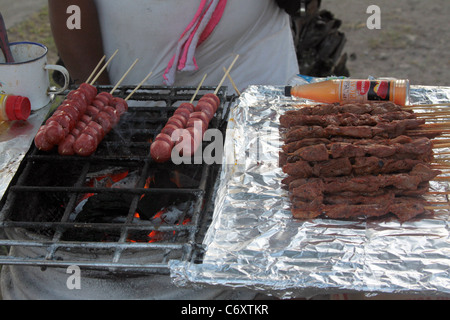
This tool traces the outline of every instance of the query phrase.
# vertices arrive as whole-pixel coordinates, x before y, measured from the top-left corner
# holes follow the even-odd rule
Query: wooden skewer
[[[234,66],[239,57],[239,55],[237,55],[232,63],[226,72],[224,76],[218,86],[214,93],[216,96],[218,93],[218,92],[223,84],[223,83],[229,74],[231,70]]]
[[[196,91],[190,101],[191,105],[195,100],[195,99],[199,92],[203,84],[207,77],[207,74],[205,74],[202,80],[198,86]]]
[[[449,164],[450,158],[436,158],[432,160],[432,163],[437,164]]]
[[[450,209],[450,205],[445,205],[447,206],[425,206],[424,209],[427,210],[435,210]]]
[[[415,134],[426,133],[430,134],[433,133],[441,135],[443,134],[450,133],[450,129],[446,129],[430,128],[418,128],[420,129],[410,130],[406,130],[407,134]]]
[[[418,117],[425,116],[436,116],[445,115],[450,116],[450,111],[436,111],[432,112],[415,112],[414,114],[418,116]]]
[[[141,81],[141,82],[128,96],[125,100],[126,101],[128,101],[139,89],[150,77],[153,73],[153,71],[149,73],[143,81]]]
[[[427,201],[428,204],[437,205],[444,205],[442,204],[448,205],[450,204],[449,202],[437,201]]]
[[[438,145],[447,144],[450,146],[450,139],[434,139],[436,140],[432,140],[432,144],[434,145]]]
[[[94,76],[97,71],[100,67],[103,62],[106,58],[106,55],[104,55],[93,71],[89,77],[86,81],[86,83],[89,83],[90,81]]]
[[[107,67],[113,59],[117,54],[119,50],[117,49],[107,62],[105,64],[98,74],[97,75],[90,83],[91,85],[95,84],[95,83],[103,72]]]
[[[435,167],[450,168],[450,164],[447,162],[440,162],[437,160],[433,160],[433,163],[432,161],[431,166]]]
[[[448,103],[429,104],[417,105],[406,105],[405,108],[416,108],[433,107],[446,106],[450,106],[450,102],[446,102]]]
[[[136,59],[135,61],[130,67],[127,71],[118,82],[115,87],[111,90],[110,94],[113,94],[115,91],[121,84],[131,71],[137,63],[139,60],[140,59]]]
[[[421,126],[421,128],[430,128],[444,126],[450,127],[450,122],[435,122],[431,123],[427,123]]]
[[[241,94],[232,78],[230,74],[228,74],[228,78],[230,81],[232,85],[238,96],[242,95]],[[224,67],[223,68],[223,69],[226,73],[226,68]]]
[[[443,170],[443,173],[447,174],[448,172],[449,174],[448,170],[450,170],[450,164],[435,163],[431,163],[430,165],[431,167],[436,169]]]
[[[450,191],[440,192],[434,191],[430,191],[426,194],[435,195],[449,195],[450,193]]]
[[[449,115],[435,116],[418,116],[417,119],[423,119],[429,122],[426,123],[431,123],[428,121],[440,121],[442,122],[447,120],[450,119],[450,113]]]
[[[450,180],[450,176],[438,176],[434,178],[434,181],[445,181]]]
[[[449,148],[450,146],[450,144],[440,144],[442,145],[437,144],[439,145],[434,145],[433,147],[434,149]]]

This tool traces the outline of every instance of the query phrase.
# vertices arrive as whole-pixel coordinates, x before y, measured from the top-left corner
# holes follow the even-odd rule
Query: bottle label
[[[0,94],[0,121],[4,121],[8,120],[8,118],[4,107],[4,103],[7,97],[7,95]]]
[[[341,99],[344,101],[354,102],[377,101],[390,101],[392,94],[391,82],[383,80],[379,81],[369,80],[345,80],[342,82],[341,93]]]

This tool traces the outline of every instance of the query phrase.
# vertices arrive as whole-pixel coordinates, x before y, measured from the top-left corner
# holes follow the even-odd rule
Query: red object
[[[19,120],[27,120],[30,115],[31,111],[31,104],[28,98],[19,96],[7,96],[5,104],[5,111],[7,116],[10,121]]]
[[[357,84],[357,89],[358,93],[362,96],[366,94],[367,94],[368,90],[369,91],[371,83],[370,81],[358,81]]]

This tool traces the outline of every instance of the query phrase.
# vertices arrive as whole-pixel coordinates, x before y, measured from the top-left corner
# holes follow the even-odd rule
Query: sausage
[[[168,142],[162,140],[158,140],[154,142],[153,142],[150,149],[150,153],[153,160],[158,163],[163,163],[168,161],[171,159],[172,147]]]
[[[174,151],[181,156],[190,156],[194,155],[201,143],[201,134],[199,135],[195,128],[191,127],[192,128],[185,129],[177,142],[174,147]]]
[[[96,121],[92,121],[87,125],[92,127],[99,133],[99,137],[100,141],[103,140],[106,135],[106,133],[102,126],[98,123]]]
[[[70,116],[72,120],[77,121],[81,119],[82,113],[77,109],[73,106],[69,104],[65,104],[59,108],[57,112],[63,112]]]
[[[92,105],[91,105],[87,107],[86,114],[87,115],[91,117],[95,117],[100,111],[100,109]]]
[[[86,84],[82,84],[78,89],[70,92],[66,99],[55,112],[38,131],[39,135],[35,136],[35,144],[41,150],[50,151],[54,146],[58,145],[58,152],[62,155],[69,155],[76,154],[82,156],[88,156],[95,152],[99,144],[105,136],[120,120],[120,116],[128,110],[128,103],[123,99],[114,97],[105,91],[97,95],[97,89],[93,86]],[[178,120],[172,122],[178,124],[182,121]]]
[[[70,118],[67,114],[63,113],[57,113],[59,114],[53,116],[48,120],[57,122],[64,128],[66,136],[75,126],[76,124],[76,121]]]
[[[171,117],[168,121],[166,125],[172,124],[181,129],[185,128],[185,125],[183,121],[177,118]],[[186,122],[187,124],[187,121]]]
[[[111,101],[110,105],[116,109],[119,115],[120,116],[127,112],[128,110],[128,106],[127,102],[123,99],[116,97],[114,97]]]
[[[196,118],[200,119],[206,124],[209,126],[209,122],[210,120],[207,114],[201,111],[199,112],[195,112],[190,115],[190,119],[192,118]]]
[[[83,90],[78,89],[70,92],[67,96],[65,101],[76,101],[83,105],[87,106],[89,103],[90,102],[87,97]]]
[[[105,105],[106,106],[110,104],[110,100],[106,97],[103,95],[104,96],[100,96],[100,93],[94,100],[94,102],[100,103],[102,105],[102,109]]]
[[[59,110],[60,110],[66,107],[68,107],[72,108],[76,110],[80,113],[82,114],[86,111],[87,105],[83,101],[77,100],[67,100],[67,99],[63,101],[63,103],[56,109]]]
[[[92,117],[88,115],[84,114],[86,115],[83,115],[78,123],[81,123],[79,122],[86,124],[88,124],[92,119]]]
[[[105,107],[106,106],[108,105],[104,103],[105,102],[97,98],[95,99],[94,100],[91,105],[95,107],[100,111],[102,111]]]
[[[216,112],[214,108],[214,106],[209,103],[200,103],[202,104],[198,105],[197,112],[201,112],[205,113],[208,117],[209,121],[210,121],[213,119]]]
[[[92,155],[95,151],[97,147],[97,145],[95,142],[95,138],[87,134],[84,134],[84,133],[79,136],[74,143],[73,147],[76,154],[80,156],[86,157]]]
[[[173,115],[169,120],[172,119],[177,119],[182,122],[183,128],[185,128],[187,124],[188,118],[181,114],[177,114]]]
[[[108,92],[101,92],[95,97],[98,99],[104,102],[105,106],[106,106],[110,105],[114,97]]]
[[[117,111],[117,110],[110,106],[106,106],[103,111],[107,113],[110,116],[112,123],[113,126],[116,126],[120,120],[120,117]]]
[[[161,133],[164,133],[170,136],[171,138],[173,133],[173,132],[178,129],[182,129],[184,128],[180,128],[172,124],[169,124],[165,126],[161,131]]]
[[[195,106],[193,104],[189,103],[183,103],[177,108],[180,109],[187,109],[190,113],[194,112],[195,108]]]
[[[215,111],[215,102],[214,102],[208,98],[209,99],[203,99],[203,98],[198,101],[194,111],[196,112],[201,111],[201,106],[205,104],[207,104],[211,105],[214,109]]]
[[[88,101],[91,102],[97,96],[97,92],[98,92],[96,87],[86,83],[82,83],[79,87],[79,88],[86,96]]]
[[[88,125],[83,131],[80,136],[80,137],[84,134],[91,136],[94,139],[96,147],[97,148],[102,138],[100,133],[92,126]]]
[[[75,128],[68,134],[74,136],[76,138],[81,134],[82,130],[77,129],[77,127]]]
[[[174,113],[174,115],[179,114],[183,115],[185,118],[189,119],[189,117],[191,113],[190,111],[184,108],[180,109],[177,109]]]
[[[200,141],[203,139],[202,136],[202,132],[197,129],[198,128],[193,127],[189,127],[185,129],[189,132],[189,133],[195,140]]]
[[[55,121],[50,121],[46,126],[44,130],[44,136],[46,140],[49,144],[56,145],[63,141],[65,139],[66,135],[64,128],[57,122]]]
[[[155,141],[164,141],[168,143],[171,147],[172,149],[175,144],[175,143],[169,135],[162,133],[161,133],[156,136]]]
[[[216,111],[216,113],[219,106],[220,106],[221,102],[220,98],[215,94],[211,93],[207,93],[209,94],[205,94],[200,100],[209,98],[213,99],[215,103],[215,107]]]
[[[198,128],[202,130],[202,135],[205,133],[208,128],[209,124],[209,123],[204,122],[202,119],[196,118],[191,118],[188,120],[187,127],[187,128],[192,127]]]
[[[59,143],[58,149],[58,153],[61,155],[66,156],[70,156],[75,154],[74,148],[74,144],[76,140],[76,137],[70,133],[60,145]]]
[[[39,130],[35,138],[35,143],[39,150],[50,151],[55,145],[62,145],[60,154],[70,154],[70,145],[73,139],[70,135],[77,138],[85,128],[87,123],[90,119],[85,113],[89,104],[97,96],[97,88],[86,83],[82,83],[79,88],[70,92],[65,99],[53,114]]]
[[[197,109],[199,104],[202,104],[207,103],[212,105],[210,106],[213,106],[215,112],[217,111],[219,106],[216,102],[215,100],[210,97],[204,97],[200,99],[196,107],[196,111],[198,111]]]
[[[48,142],[45,136],[45,131],[47,127],[48,126],[44,125],[38,131],[34,139],[35,145],[39,150],[44,151],[51,151],[54,147],[54,145]]]
[[[65,138],[63,142],[59,144],[58,149],[58,153],[63,156],[75,155],[74,144],[77,138],[83,133],[95,135],[96,141],[98,144],[98,141],[103,139],[104,135],[104,132],[100,125],[94,121],[91,121],[87,124],[81,121],[79,121],[76,126]],[[86,129],[89,125],[91,128]]]
[[[101,111],[94,117],[95,122],[96,122],[101,125],[106,134],[110,132],[112,129],[113,128],[112,121],[108,113]]]

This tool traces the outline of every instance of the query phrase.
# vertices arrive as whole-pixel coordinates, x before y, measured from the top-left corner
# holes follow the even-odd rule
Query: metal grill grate
[[[129,112],[123,116],[120,123],[103,141],[94,155],[84,158],[74,156],[62,157],[54,153],[42,153],[32,146],[21,165],[2,202],[0,217],[0,233],[5,233],[0,240],[0,245],[10,248],[10,253],[0,257],[0,265],[27,265],[45,267],[67,267],[73,265],[91,269],[115,272],[156,273],[161,274],[168,273],[168,260],[201,261],[201,239],[207,228],[213,207],[214,187],[220,168],[219,164],[155,164],[149,156],[151,142],[156,136],[179,105],[190,100],[196,89],[192,87],[142,87],[129,102]],[[123,197],[128,200],[120,204],[120,215],[106,218],[101,216],[95,221],[78,221],[75,212],[86,195],[109,198],[108,204]],[[149,199],[149,205],[157,202],[179,214],[176,222],[163,223],[152,216],[147,219],[139,219],[135,216],[143,199]],[[117,187],[98,185],[96,178],[105,170],[109,172],[125,172],[134,176],[134,184]],[[225,135],[226,113],[234,98],[226,95],[227,89],[222,87],[218,94],[222,102],[217,114],[211,122],[210,128],[220,129]],[[114,96],[125,98],[134,87],[119,87]],[[211,87],[202,87],[197,98],[216,89]],[[101,86],[98,91],[111,91],[110,86]],[[176,177],[178,184],[166,183]],[[153,233],[159,235],[157,239],[148,237]],[[148,186],[149,181],[153,181],[154,185]],[[112,179],[110,174],[104,180]],[[186,181],[180,184],[180,177]],[[93,181],[94,185],[86,184]]]

